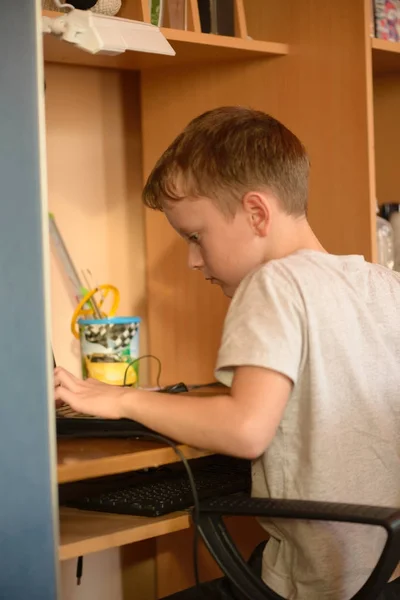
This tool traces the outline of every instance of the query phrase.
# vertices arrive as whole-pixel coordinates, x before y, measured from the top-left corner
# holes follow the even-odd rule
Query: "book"
[[[201,31],[204,33],[211,33],[211,11],[210,0],[198,0],[199,18],[200,16]]]
[[[235,36],[234,0],[198,0],[198,6],[202,33],[211,33],[219,35],[231,36]]]
[[[211,0],[211,32],[220,35],[231,36],[235,36],[234,11],[234,0]]]
[[[400,42],[400,0],[374,0],[374,10],[375,36],[378,38],[395,42]]]

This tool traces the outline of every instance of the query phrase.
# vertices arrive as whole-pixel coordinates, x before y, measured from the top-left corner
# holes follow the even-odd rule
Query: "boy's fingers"
[[[78,389],[80,380],[73,375],[64,369],[57,367],[54,372],[54,386],[62,386],[72,391],[77,391]]]
[[[73,402],[74,396],[73,392],[72,392],[65,387],[59,385],[59,386],[55,387],[54,394],[54,398],[57,404],[61,403],[65,403],[69,405]]]

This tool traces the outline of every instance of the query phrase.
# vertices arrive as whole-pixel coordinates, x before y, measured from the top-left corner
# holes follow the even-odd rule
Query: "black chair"
[[[246,496],[233,496],[214,499],[201,503],[200,514],[197,519],[199,532],[210,552],[234,588],[247,600],[284,600],[254,574],[239,553],[223,522],[223,516],[247,516],[344,522],[365,524],[383,527],[387,531],[388,537],[381,556],[374,570],[367,581],[351,600],[376,600],[390,578],[400,559],[400,509],[335,503],[306,501],[250,498]]]

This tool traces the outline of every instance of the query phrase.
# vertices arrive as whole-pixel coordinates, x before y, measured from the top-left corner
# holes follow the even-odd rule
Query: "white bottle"
[[[394,271],[400,271],[400,211],[393,211],[390,217],[390,224],[393,230],[394,240]]]
[[[394,266],[394,235],[392,226],[388,221],[377,214],[376,219],[376,232],[377,254],[377,262],[382,265],[392,270]],[[378,214],[378,207],[376,211]]]

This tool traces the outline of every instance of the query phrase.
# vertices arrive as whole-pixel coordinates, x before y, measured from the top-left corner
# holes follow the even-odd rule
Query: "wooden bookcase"
[[[311,156],[309,220],[327,249],[334,253],[361,253],[371,260],[375,258],[375,197],[381,202],[396,202],[397,165],[396,150],[400,131],[397,116],[400,99],[400,45],[370,38],[371,0],[337,0],[323,3],[312,0],[236,0],[236,38],[201,33],[196,0],[188,0],[190,9],[189,31],[162,29],[176,52],[175,58],[130,52],[116,57],[92,56],[46,35],[44,40],[49,201],[75,262],[80,268],[89,267],[98,280],[116,284],[121,292],[120,314],[139,314],[143,319],[141,351],[158,355],[163,365],[162,383],[203,383],[213,379],[213,369],[227,302],[220,292],[187,269],[185,246],[161,214],[143,209],[140,196],[143,183],[160,154],[191,118],[208,109],[227,104],[241,104],[264,110],[281,120],[303,140]],[[114,546],[151,536],[140,523],[126,517],[123,524],[112,519],[100,525],[88,519],[88,532],[82,531],[85,520],[81,514],[69,513],[63,515],[64,559],[76,555],[78,551]],[[52,258],[53,341],[58,362],[79,373],[78,348],[68,336],[72,309],[57,262]],[[190,582],[174,558],[179,548],[188,547],[188,538],[165,536],[156,545],[162,549],[158,560],[160,597]],[[148,0],[124,0],[120,17],[149,21]],[[187,518],[179,514],[165,521],[165,532],[188,528]]]
[[[120,548],[123,586],[126,590],[122,598],[131,598],[134,590],[136,600],[155,600],[192,583],[193,574],[191,566],[191,541],[193,533],[190,516],[187,510],[152,518],[84,511],[62,506],[59,512],[59,542],[58,555],[62,565],[62,573],[67,575],[71,562],[78,557]],[[164,444],[134,440],[112,439],[95,440],[65,439],[58,442],[57,471],[58,483],[62,485],[82,480],[178,462],[179,458],[173,450]],[[254,519],[230,518],[227,525],[247,557],[257,543],[265,538],[265,534]],[[199,562],[203,579],[222,575],[207,552],[204,545],[199,545]],[[187,459],[196,459],[209,454],[180,444],[179,449]],[[93,583],[89,570],[88,581]],[[69,575],[68,580],[69,586],[73,575]]]
[[[252,103],[252,94],[242,92],[240,81],[242,69],[252,71],[289,54],[289,45],[278,40],[248,38],[244,3],[240,0],[236,4],[237,37],[226,37],[201,33],[196,1],[190,0],[190,31],[162,29],[176,51],[176,57],[130,52],[115,57],[90,55],[48,35],[44,36],[44,57],[46,61],[49,201],[75,261],[79,266],[89,266],[98,279],[111,281],[120,287],[122,300],[120,314],[140,314],[144,319],[142,330],[142,349],[161,357],[163,365],[163,382],[168,383],[178,379],[195,383],[213,380],[213,367],[223,319],[227,304],[221,294],[187,271],[184,246],[167,227],[162,216],[143,212],[140,195],[144,179],[159,155],[178,132],[196,114],[221,103]],[[52,261],[53,299],[58,308],[53,317],[54,343],[58,362],[77,370],[77,346],[66,347],[64,342],[72,306],[65,293],[64,285],[57,263]],[[148,21],[147,0],[125,0],[120,16]],[[66,168],[71,174],[66,185]],[[47,17],[56,15],[45,10]]]
[[[375,128],[375,154],[377,199],[379,204],[390,202],[397,203],[400,195],[399,184],[398,151],[398,142],[400,134],[400,127],[397,116],[400,103],[400,44],[378,39],[371,39],[373,59],[373,104]]]
[[[47,81],[50,205],[60,219],[77,262],[94,270],[98,279],[109,279],[122,289],[122,311],[140,313],[144,318],[142,346],[162,359],[164,383],[178,381],[203,382],[211,380],[227,302],[216,288],[211,289],[197,274],[187,271],[184,245],[170,229],[162,215],[141,209],[140,188],[158,156],[192,117],[210,108],[225,104],[247,104],[271,113],[293,129],[306,144],[312,159],[309,219],[328,250],[339,253],[360,253],[373,260],[375,251],[375,136],[377,176],[380,199],[393,198],[394,158],[387,160],[388,139],[396,139],[391,114],[398,95],[397,72],[400,54],[396,45],[369,38],[370,0],[339,0],[321,5],[314,0],[292,0],[284,4],[278,0],[237,0],[237,38],[201,33],[195,0],[189,1],[191,31],[162,30],[177,52],[175,58],[130,52],[116,57],[92,56],[46,35],[44,47]],[[75,364],[70,350],[62,350],[66,329],[59,324],[71,313],[71,305],[63,298],[61,277],[54,271],[54,296],[60,309],[54,319],[55,345],[61,347],[59,362]],[[148,0],[125,0],[121,16],[148,20]],[[76,237],[87,237],[90,231],[90,246],[84,246]],[[68,177],[69,189],[64,185],[66,168],[75,175]]]
[[[59,558],[63,561],[83,555],[158,537],[190,527],[190,518],[187,512],[176,513],[157,518],[134,517],[134,516],[97,513],[61,507],[60,512],[60,531]],[[123,473],[175,462],[179,460],[173,449],[159,443],[125,439],[81,440],[59,440],[57,474],[58,484],[64,484],[112,474]],[[195,459],[208,454],[181,444],[179,448],[187,459]]]

